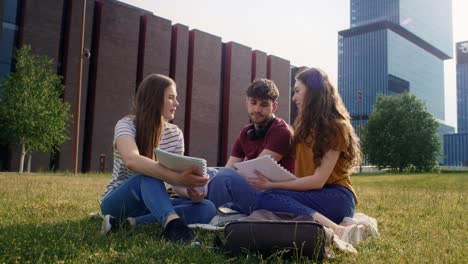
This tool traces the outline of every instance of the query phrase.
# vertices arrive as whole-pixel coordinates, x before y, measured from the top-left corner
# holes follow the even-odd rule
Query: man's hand
[[[261,190],[265,190],[272,189],[272,182],[267,178],[260,172],[258,170],[254,170],[255,175],[256,173],[257,178],[248,178],[248,182],[257,189]]]
[[[204,192],[199,192],[196,190],[192,188],[188,188],[187,191],[187,193],[191,199],[193,203],[200,203],[206,197],[206,193]]]

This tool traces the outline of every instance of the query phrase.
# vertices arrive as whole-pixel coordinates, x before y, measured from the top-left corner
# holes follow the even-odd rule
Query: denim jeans
[[[284,212],[293,213],[299,215],[310,215],[315,212],[318,212],[338,224],[339,224],[345,216],[353,217],[355,208],[355,203],[354,196],[351,191],[344,187],[339,185],[327,185],[320,189],[305,191],[277,190],[271,190],[263,192],[257,197],[256,209],[264,209],[276,212]]]
[[[210,177],[210,181],[208,187],[208,192],[207,199],[214,203],[215,207],[223,206],[227,206],[244,214],[250,214],[254,209],[257,196],[260,192],[247,182],[248,181],[232,168],[222,168],[218,171],[209,169],[208,173]]]
[[[137,174],[128,179],[127,181],[106,195],[102,201],[101,206],[102,215],[110,214],[120,220],[130,217],[135,218],[136,224],[159,223],[164,224],[169,215],[175,214],[184,219],[187,224],[198,223],[208,223],[216,214],[216,209],[212,202],[205,199],[200,203],[193,203],[190,199],[182,198],[170,198],[163,181],[155,178]]]

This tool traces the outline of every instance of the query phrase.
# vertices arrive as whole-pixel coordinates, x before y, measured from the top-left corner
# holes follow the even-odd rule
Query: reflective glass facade
[[[387,53],[386,49],[387,43],[387,30],[381,30],[379,31],[370,32],[350,37],[344,37],[340,36],[339,43],[339,62],[338,85],[339,92],[343,99],[351,115],[356,119],[359,114],[364,115],[367,120],[367,115],[371,112],[376,100],[377,94],[387,94],[388,86],[387,74],[388,70],[387,64]],[[359,98],[360,90],[362,94],[362,99]]]
[[[445,120],[444,91],[444,64],[442,60],[399,35],[388,29],[388,51],[388,73],[401,79],[409,82],[409,91],[426,102],[426,106],[436,119]]]
[[[468,132],[468,64],[458,64],[457,67],[457,122],[458,132]]]
[[[456,68],[457,72],[457,118],[458,132],[461,133],[468,132],[468,41],[458,43],[456,48],[457,52],[457,64]]]
[[[384,29],[346,37],[340,36],[339,43],[339,63],[338,86],[340,92],[350,113],[354,117],[360,114],[367,116],[371,113],[378,94],[391,95],[409,91],[425,101],[428,109],[439,120],[445,120],[444,101],[444,66],[442,60],[392,31],[388,29]],[[362,103],[359,94],[360,90],[362,94]]]
[[[425,41],[439,49],[446,54],[451,57],[453,56],[452,15],[452,0],[433,0],[429,1],[425,0],[399,0],[399,13],[400,15],[399,24]]]
[[[451,126],[443,124],[444,123],[439,123],[438,132],[439,137],[441,141],[440,149],[440,153],[444,155],[439,155],[437,160],[439,164],[446,164],[445,161],[445,150],[447,142],[445,140],[444,136],[448,134],[452,134],[455,133],[455,128]]]
[[[444,135],[444,165],[451,166],[463,166],[468,167],[468,133],[458,133],[454,134]]]
[[[397,24],[399,23],[399,0],[351,0],[350,9],[351,12],[350,17],[350,21],[351,27],[355,27],[380,21],[390,21]]]
[[[11,72],[13,65],[13,58],[16,42],[18,31],[18,10],[19,0],[4,0],[0,2],[0,20],[1,24],[0,31],[0,91],[2,90],[1,81]],[[8,147],[6,146],[0,145],[0,171],[9,170],[8,161]]]
[[[0,37],[0,79],[4,78],[9,74],[12,69],[12,62],[18,29],[18,0],[4,0],[3,4],[2,27]]]
[[[452,56],[452,44],[453,40],[452,33],[452,0],[433,0],[429,1],[425,0],[351,0],[350,10],[351,8],[350,21],[351,27],[356,27],[382,21],[389,21],[399,25],[416,35],[425,41],[439,49],[450,57]]]
[[[445,158],[444,161],[447,166],[468,166],[468,41],[463,42],[457,43],[456,49],[457,53],[457,67],[456,65],[457,73],[457,118],[458,134],[444,135],[444,154]]]
[[[352,117],[357,118],[359,114],[365,118],[371,113],[378,94],[391,95],[409,91],[425,101],[427,107],[434,117],[442,121],[445,119],[444,93],[444,61],[452,56],[451,48],[452,42],[451,29],[451,1],[391,0],[351,0],[351,29],[339,32],[339,36],[338,59],[339,57],[338,89]],[[436,14],[445,14],[438,17],[434,20]]]
[[[444,90],[444,60],[449,59],[453,56],[452,49],[452,27],[451,0],[436,0],[432,1],[416,0],[351,0],[350,20],[351,28],[339,32],[338,62],[338,89],[353,119],[353,125],[357,128],[358,120],[362,119],[365,124],[369,115],[372,111],[378,94],[389,95],[395,95],[408,91],[424,101],[428,110],[440,122],[439,134],[442,139],[444,133],[453,133],[453,128],[443,124],[445,119]],[[441,156],[438,162],[444,162]]]

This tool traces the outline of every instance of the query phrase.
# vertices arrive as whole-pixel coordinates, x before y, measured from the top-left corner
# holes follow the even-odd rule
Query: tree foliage
[[[63,91],[63,86],[61,83],[61,77],[55,74],[52,61],[45,56],[36,55],[32,53],[30,46],[25,46],[15,52],[15,71],[10,74],[2,83],[2,88],[0,91],[0,139],[7,143],[21,146],[20,172],[22,172],[25,155],[37,151],[50,152],[56,150],[64,141],[68,139],[66,133],[71,116],[69,112],[70,105],[61,99],[61,95]]]
[[[414,95],[403,93],[402,95],[394,96],[379,96],[363,132],[363,151],[366,155],[368,160],[371,164],[376,165],[379,169],[388,168],[402,172],[411,170],[418,171],[428,171],[433,169],[437,164],[437,156],[439,155],[440,143],[439,137],[437,131],[439,124],[427,110],[423,102]]]

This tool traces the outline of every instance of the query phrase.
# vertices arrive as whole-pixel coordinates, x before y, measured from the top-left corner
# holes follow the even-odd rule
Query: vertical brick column
[[[137,86],[147,75],[155,73],[162,74],[168,76],[170,71],[171,34],[171,21],[149,14],[141,16],[140,27],[140,34],[139,55],[138,62],[139,64],[137,76]]]
[[[297,108],[294,102],[292,102],[292,97],[294,94],[295,77],[298,72],[303,68],[301,67],[291,67],[290,82],[291,91],[290,92],[290,123],[293,124],[295,119],[297,115]]]
[[[219,125],[220,115],[221,75],[222,45],[221,38],[195,29],[190,31],[187,94],[185,129],[186,133],[186,151],[188,155],[204,157],[207,161],[209,166],[214,166],[218,164]]]
[[[252,81],[259,78],[267,78],[267,54],[264,52],[258,50],[254,50],[252,53],[252,68],[251,75],[252,73],[251,79]]]
[[[112,143],[115,125],[118,120],[129,113],[136,84],[140,18],[145,13],[140,10],[131,8],[118,2],[110,1],[98,2],[99,11],[95,20],[96,25],[94,39],[97,43],[95,46],[93,66],[91,70],[91,84],[88,91],[87,119],[86,136],[86,141],[83,166],[85,171],[97,171],[99,167],[99,158],[101,154],[105,154],[107,158],[106,171],[112,170]]]
[[[188,66],[187,68],[188,60],[189,38],[189,31],[187,26],[180,24],[172,25],[171,59],[170,70],[170,77],[174,79],[176,83],[178,96],[177,99],[180,105],[177,110],[173,123],[177,125],[184,132],[184,136],[186,137],[190,136],[185,134],[185,120],[186,106],[187,74]]]
[[[278,101],[278,110],[276,111],[276,115],[281,118],[285,120],[286,122],[290,122],[290,61],[286,60],[273,55],[269,55],[267,59],[267,78],[273,80],[277,86],[279,90],[280,94]]]
[[[225,47],[224,76],[223,104],[222,111],[222,129],[221,152],[221,158],[220,165],[224,166],[231,152],[234,143],[240,131],[249,121],[245,105],[246,91],[251,82],[251,67],[245,67],[245,65],[251,65],[252,63],[251,48],[242,45],[234,42],[228,42]]]
[[[71,105],[70,113],[74,115],[76,111],[76,105],[77,87],[79,71],[81,23],[82,7],[83,0],[76,1],[68,0],[68,12],[67,16],[69,20],[66,32],[66,43],[64,49],[64,82],[65,86],[64,93],[64,100]],[[80,116],[79,149],[78,147],[78,171],[81,171],[83,149],[84,131],[86,120],[86,104],[88,81],[90,62],[90,58],[84,58],[83,63],[81,93]],[[73,171],[73,166],[74,128],[75,124],[72,122],[69,128],[68,135],[70,139],[61,145],[57,169],[63,171]],[[91,49],[92,37],[92,30],[94,15],[94,1],[87,1],[86,12],[85,29],[84,48],[91,51],[91,58],[95,55]]]

